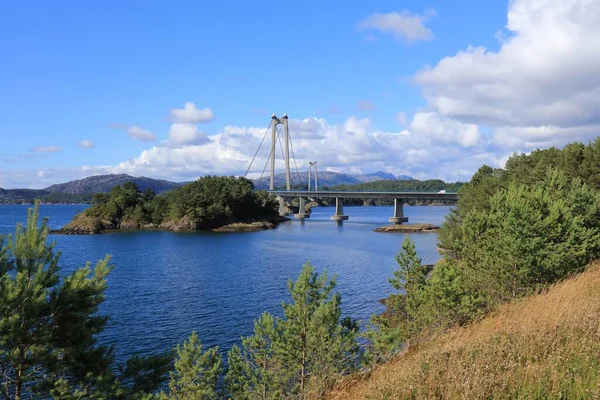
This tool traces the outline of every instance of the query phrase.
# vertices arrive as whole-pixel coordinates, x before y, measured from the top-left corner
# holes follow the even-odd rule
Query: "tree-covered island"
[[[245,178],[210,176],[205,176],[193,182],[158,196],[151,190],[140,191],[137,185],[131,182],[116,186],[108,193],[98,193],[94,195],[91,207],[80,213],[68,224],[56,232],[70,234],[88,234],[122,230],[151,230],[188,231],[206,230],[251,231],[274,228],[281,220],[278,214],[276,199],[265,191],[255,191],[252,182]]]

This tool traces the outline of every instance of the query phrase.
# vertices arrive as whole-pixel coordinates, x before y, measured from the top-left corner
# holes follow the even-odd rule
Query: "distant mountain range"
[[[44,202],[59,203],[68,203],[89,202],[94,193],[108,193],[114,186],[121,185],[127,182],[135,182],[141,190],[150,189],[158,193],[167,191],[183,185],[186,183],[180,183],[143,177],[134,177],[124,174],[109,174],[88,177],[83,179],[70,181],[65,183],[52,185],[46,188],[37,190],[31,189],[4,189],[0,188],[0,203],[29,203],[36,199],[40,199]]]
[[[83,179],[70,181],[65,183],[52,185],[46,188],[37,190],[31,189],[0,189],[0,203],[11,203],[30,202],[38,198],[46,202],[89,202],[93,193],[107,193],[115,186],[134,181],[141,190],[151,189],[157,193],[164,192],[181,186],[190,182],[175,182],[144,177],[135,177],[124,174],[109,174],[88,177]],[[402,175],[397,177],[389,173],[379,171],[374,173],[358,175],[352,175],[326,171],[319,171],[318,176],[318,187],[342,185],[350,185],[383,180],[414,180],[414,178]],[[304,172],[299,174],[293,173],[291,177],[293,185],[308,185],[308,173]],[[270,177],[252,181],[257,189],[268,189]],[[275,175],[275,187],[285,187],[285,173]],[[314,180],[310,185],[314,187]]]
[[[185,184],[164,180],[160,180],[144,177],[135,177],[125,174],[111,174],[107,175],[101,175],[93,176],[60,184],[51,185],[44,190],[50,193],[64,193],[73,194],[96,193],[107,193],[115,186],[133,181],[142,191],[148,188],[158,193],[173,189],[181,186]]]
[[[318,187],[330,187],[340,185],[351,185],[382,180],[415,180],[412,177],[403,175],[397,177],[390,173],[379,171],[374,173],[354,175],[326,171],[318,171]],[[301,173],[291,172],[291,186],[299,185],[308,186],[308,172],[299,172]],[[257,189],[268,189],[270,181],[270,176],[253,181]],[[274,183],[274,187],[281,187],[285,186],[285,173],[275,174]],[[314,188],[314,173],[311,177],[311,188]]]

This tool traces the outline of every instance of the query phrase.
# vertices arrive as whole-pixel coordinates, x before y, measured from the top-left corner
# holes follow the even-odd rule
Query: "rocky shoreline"
[[[419,224],[404,224],[392,225],[381,227],[374,229],[375,232],[394,233],[423,233],[434,232],[438,231],[441,227],[435,225],[429,224],[421,223]]]
[[[276,220],[268,221],[237,222],[216,227],[202,227],[196,226],[188,220],[184,218],[179,221],[167,221],[159,225],[153,224],[141,225],[123,220],[118,227],[110,221],[92,217],[82,214],[77,216],[74,220],[62,228],[55,230],[50,230],[50,234],[79,235],[87,235],[120,232],[144,231],[196,232],[201,231],[226,232],[253,232],[272,229],[276,228],[280,222],[289,221],[289,218],[282,217]]]

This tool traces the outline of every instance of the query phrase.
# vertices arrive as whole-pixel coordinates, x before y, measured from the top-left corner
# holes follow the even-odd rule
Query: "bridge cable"
[[[280,134],[278,133],[277,137],[277,141],[278,141],[281,152],[282,155],[284,159],[284,164],[285,162],[285,153],[283,149],[281,138]],[[290,183],[291,185],[291,182]]]
[[[272,119],[268,127],[267,128],[265,133],[261,141],[253,158],[249,166],[244,175],[244,177],[246,177],[262,145],[267,135],[272,124]]]
[[[294,161],[295,168],[297,173],[299,184],[300,185],[302,185],[302,183],[301,179],[297,165],[295,156],[294,151],[293,145],[292,143],[291,136],[288,134],[290,145],[290,147],[292,151],[292,157]]]

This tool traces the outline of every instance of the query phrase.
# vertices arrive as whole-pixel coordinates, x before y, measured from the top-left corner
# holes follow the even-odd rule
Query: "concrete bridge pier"
[[[310,214],[305,212],[305,199],[302,197],[300,197],[299,200],[299,205],[298,214],[295,215],[295,218],[302,220],[306,218],[310,218]]]
[[[341,198],[336,198],[336,213],[331,218],[331,220],[338,221],[348,220],[348,216],[343,214],[343,202]]]
[[[281,196],[277,196],[276,198],[278,202],[279,206],[279,215],[283,217],[287,216],[287,212],[286,211],[287,207],[286,206],[286,202],[285,198]]]
[[[389,218],[389,222],[395,224],[401,224],[404,222],[408,222],[408,217],[405,217],[403,213],[403,200],[399,199],[394,199],[394,213],[393,217]]]

